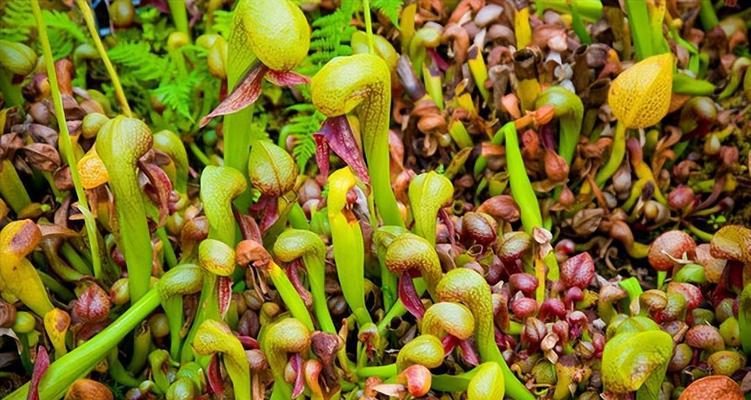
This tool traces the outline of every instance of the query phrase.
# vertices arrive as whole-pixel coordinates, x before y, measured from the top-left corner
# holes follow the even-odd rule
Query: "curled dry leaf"
[[[60,156],[57,150],[53,146],[43,143],[33,143],[23,147],[23,152],[27,161],[34,167],[42,171],[51,172],[58,168],[61,164]]]
[[[591,209],[587,209],[579,211],[572,217],[571,225],[577,235],[586,236],[595,232],[600,225],[605,215],[605,210],[601,208],[595,208]]]
[[[263,245],[253,240],[242,240],[236,247],[236,260],[239,265],[246,265],[251,264],[255,267],[261,269],[265,269],[273,262],[270,255]]]
[[[38,227],[41,233],[43,239],[54,238],[72,238],[80,236],[77,232],[64,226],[56,224],[46,223],[39,223]]]

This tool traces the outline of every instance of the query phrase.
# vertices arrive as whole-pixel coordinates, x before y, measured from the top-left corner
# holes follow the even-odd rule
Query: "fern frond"
[[[68,14],[63,12],[52,10],[43,10],[43,16],[48,28],[54,31],[63,32],[71,37],[78,42],[87,42],[87,35],[83,30],[82,25],[72,20]]]
[[[263,141],[271,141],[269,133],[270,124],[271,120],[270,115],[262,104],[255,103],[254,108],[254,113],[252,121],[248,130],[251,139],[251,143],[258,140]]]
[[[169,63],[167,59],[158,56],[152,53],[149,44],[142,42],[126,42],[124,41],[119,43],[114,47],[108,50],[108,54],[112,62],[126,67],[127,74],[131,74],[139,80],[144,81],[154,81],[158,80],[164,75]]]
[[[330,14],[318,17],[311,24],[312,28],[311,37],[310,52],[299,72],[309,75],[315,74],[322,66],[333,58],[339,56],[343,56],[352,54],[352,50],[349,44],[352,34],[357,29],[350,24],[353,15],[359,4],[359,0],[343,0],[340,6],[337,10]]]
[[[50,44],[52,47],[52,52],[54,60],[59,60],[66,57],[72,53],[74,49],[74,44],[72,40],[68,37],[63,34],[61,35],[51,35],[49,38]]]
[[[296,111],[297,113],[289,119],[287,123],[280,131],[280,138],[292,137],[294,140],[292,154],[300,170],[303,171],[310,159],[314,157],[316,152],[316,145],[313,134],[319,130],[322,122],[325,120],[325,116],[316,110],[312,104],[307,103],[303,103],[286,108],[289,111]]]
[[[214,21],[212,29],[220,34],[223,38],[228,38],[231,27],[233,15],[231,11],[223,10],[215,10],[214,13]]]
[[[192,70],[187,79],[173,79],[162,82],[153,92],[157,97],[161,103],[175,111],[181,116],[193,122],[193,118],[191,114],[190,106],[193,101],[194,90],[196,86],[202,78],[201,74],[196,70]]]
[[[0,36],[6,40],[14,42],[23,42],[27,41],[32,31],[34,23],[34,18],[32,12],[31,2],[28,0],[6,0],[2,7],[2,17],[0,17]]]
[[[69,14],[58,11],[43,10],[43,17],[49,30],[49,35],[54,59],[57,60],[67,57],[71,54],[77,45],[88,41],[88,36],[84,31],[83,25],[72,20]]]
[[[394,26],[399,27],[398,20],[399,14],[405,0],[372,0],[371,6],[390,19],[390,20]]]

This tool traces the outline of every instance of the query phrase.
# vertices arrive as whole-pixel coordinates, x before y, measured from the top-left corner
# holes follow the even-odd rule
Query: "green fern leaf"
[[[84,43],[88,41],[88,37],[79,24],[71,19],[69,14],[58,11],[43,10],[42,14],[49,31],[50,43],[52,50],[54,59],[57,60],[64,58],[70,55],[78,44]]]
[[[47,25],[48,29],[64,32],[78,42],[87,42],[87,35],[82,29],[81,25],[72,20],[68,14],[59,11],[51,10],[43,10],[43,17]]]
[[[313,134],[319,130],[322,122],[325,120],[325,116],[316,110],[312,104],[308,103],[303,103],[286,108],[289,111],[294,111],[297,113],[290,118],[280,132],[280,141],[284,142],[289,137],[293,138],[293,144],[292,154],[300,170],[304,170],[309,160],[315,156],[316,150],[316,143]]]
[[[125,67],[127,71],[139,80],[144,81],[155,81],[161,79],[167,69],[169,63],[167,60],[152,53],[148,43],[140,42],[128,42],[124,41],[118,43],[116,46],[108,50],[108,54],[113,63],[119,64]]]
[[[188,79],[180,79],[178,78],[166,81],[159,85],[153,92],[162,103],[176,112],[181,116],[193,122],[193,116],[191,115],[190,104],[192,105],[194,89],[201,79],[201,75],[196,69],[189,74]]]
[[[359,0],[343,0],[340,6],[337,10],[330,14],[318,17],[311,24],[312,28],[311,37],[310,53],[300,70],[301,73],[312,76],[326,63],[335,57],[348,55],[352,54],[352,50],[349,44],[352,34],[357,29],[350,24],[353,15],[359,4]],[[307,90],[302,93],[307,96]]]
[[[74,44],[67,36],[63,35],[51,35],[49,39],[52,50],[53,57],[56,61],[66,57],[72,53],[74,49]]]
[[[2,15],[0,18],[0,37],[13,42],[23,42],[27,41],[32,31],[34,24],[34,18],[32,12],[31,1],[27,0],[9,0],[4,2],[0,8],[2,11]]]
[[[214,14],[214,19],[212,29],[220,34],[223,38],[228,38],[232,23],[233,14],[231,11],[223,10],[215,10],[213,16]]]
[[[389,18],[393,25],[399,28],[398,20],[399,14],[405,0],[373,0],[371,4],[373,8],[377,10],[384,15]]]

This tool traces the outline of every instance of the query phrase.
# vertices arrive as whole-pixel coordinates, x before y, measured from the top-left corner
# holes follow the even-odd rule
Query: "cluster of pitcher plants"
[[[5,399],[237,399],[530,399],[742,400],[751,394],[751,230],[751,140],[751,56],[748,31],[751,12],[736,1],[596,0],[216,0],[132,2],[117,0],[93,10],[89,1],[22,1],[7,7],[8,19],[25,13],[26,40],[4,35],[14,27],[0,26],[0,392]],[[116,48],[142,49],[153,58],[128,62]],[[60,50],[63,30],[77,46]]]

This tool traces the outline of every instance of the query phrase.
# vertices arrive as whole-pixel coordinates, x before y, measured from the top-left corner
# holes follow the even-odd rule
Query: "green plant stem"
[[[681,72],[676,72],[673,76],[673,80],[672,89],[673,93],[697,96],[708,96],[714,93],[716,86],[710,82],[705,80],[693,78]]]
[[[12,83],[12,74],[8,71],[1,67],[0,68],[0,93],[2,93],[7,103],[6,106],[12,107],[16,106],[20,106],[24,104],[24,100],[22,94],[21,87],[17,86]]]
[[[72,267],[64,260],[60,256],[53,243],[42,241],[41,246],[42,250],[49,263],[51,270],[59,277],[68,282],[76,282],[83,278],[86,275],[81,273]]]
[[[118,357],[118,352],[117,348],[113,348],[107,356],[108,366],[108,375],[118,384],[128,387],[138,387],[141,382],[132,375],[122,364]]]
[[[638,179],[633,185],[627,199],[623,204],[622,209],[628,212],[635,204],[637,200],[641,197],[643,189],[646,184],[650,182],[649,179]]]
[[[519,145],[516,129],[513,122],[509,122],[501,128],[505,135],[507,165],[511,187],[512,196],[521,209],[521,218],[523,227],[528,234],[532,234],[535,227],[542,227],[542,218],[538,200],[530,182],[526,170]]]
[[[329,312],[325,289],[325,266],[322,260],[318,257],[312,254],[304,254],[303,261],[308,272],[308,278],[313,298],[313,309],[322,331],[330,333],[337,333],[336,329],[331,316]]]
[[[189,147],[196,159],[206,166],[214,165],[214,164],[197,144],[193,141],[189,142]],[[226,138],[225,141],[226,144]],[[226,163],[226,158],[225,161]]]
[[[70,264],[76,271],[83,275],[90,275],[91,270],[87,264],[78,252],[74,249],[72,245],[66,241],[61,244],[59,251],[63,256]]]
[[[601,0],[534,0],[537,15],[542,17],[544,10],[551,9],[560,13],[567,13],[571,12],[570,8],[572,3],[574,3],[579,13],[583,19],[589,22],[595,22],[601,18],[603,5]]]
[[[376,54],[375,50],[372,26],[372,19],[370,7],[369,0],[362,0],[365,23],[366,32],[368,37],[368,45],[370,54]]]
[[[423,65],[423,79],[426,91],[433,100],[438,108],[443,111],[444,107],[442,83],[442,78],[439,71],[437,69],[431,68],[430,69]],[[462,147],[468,147],[466,142],[463,144],[456,142]],[[457,121],[459,125],[464,126],[459,122]],[[471,138],[469,146],[471,147]],[[454,137],[453,133],[451,137]]]
[[[718,100],[724,99],[733,94],[743,80],[743,74],[748,75],[749,66],[751,66],[751,60],[747,57],[739,57],[734,62],[731,71],[729,80],[720,94],[717,96]]]
[[[203,275],[202,287],[198,302],[199,307],[192,323],[191,328],[186,338],[186,343],[192,343],[199,328],[204,321],[211,320],[220,321],[216,282],[218,276],[204,270]],[[182,362],[188,362],[194,358],[193,346],[188,345],[183,346],[180,358]]]
[[[204,278],[205,273],[199,266],[192,264],[181,264],[165,273],[160,279],[159,284],[161,304],[167,318],[170,331],[170,353],[173,360],[179,360],[181,355],[180,353],[183,335],[183,295],[189,294],[197,292],[203,288]],[[199,311],[204,308],[202,302],[198,302],[200,306]],[[184,347],[193,349],[188,344]]]
[[[170,384],[169,379],[165,371],[164,366],[168,366],[170,362],[169,355],[164,349],[156,349],[149,354],[148,355],[148,360],[151,373],[151,378],[155,385],[155,391],[159,394],[164,395],[168,391]]]
[[[703,241],[710,242],[712,239],[714,235],[710,233],[704,231],[700,229],[694,225],[686,221],[685,224],[688,230]]]
[[[76,298],[75,294],[62,284],[55,278],[40,270],[37,271],[44,285],[48,289],[62,300],[67,302],[72,300]]]
[[[148,324],[145,320],[134,334],[134,342],[131,359],[127,368],[132,373],[137,374],[141,372],[146,364],[150,350],[151,350],[152,340],[151,333]]]
[[[700,7],[699,14],[700,20],[705,31],[709,31],[719,24],[718,18],[716,14],[711,0],[700,0]]]
[[[343,212],[346,204],[346,198],[348,191],[354,187],[357,182],[349,166],[336,171],[329,176],[328,216],[338,279],[342,284],[342,293],[348,305],[355,315],[359,326],[372,322],[365,305],[364,274],[364,245],[361,228],[357,221],[349,221]]]
[[[235,220],[232,207],[232,200],[248,188],[246,181],[240,171],[227,167],[207,166],[200,177],[200,198],[204,205],[204,212],[209,224],[208,239],[202,242],[207,244],[215,241],[225,247],[233,248],[236,242]],[[195,337],[202,324],[209,320],[222,321],[220,314],[217,289],[217,275],[204,268],[202,287],[199,302],[199,307],[192,325],[187,337],[187,343],[193,343]],[[193,346],[184,346],[181,355],[181,361],[187,361],[193,358]]]
[[[388,135],[386,134],[379,138],[375,138],[373,146],[373,150],[367,158],[369,162],[369,173],[372,181],[374,198],[384,224],[400,226],[404,226],[404,222],[396,202],[396,199],[391,186],[389,169],[390,170],[388,146]]]
[[[738,304],[738,318],[742,348],[747,355],[751,355],[751,283],[745,285],[744,289],[739,297]]]
[[[224,148],[224,165],[239,170],[248,181],[248,159],[252,136],[248,130],[251,125],[254,107],[252,105],[234,113],[225,115],[223,120]],[[252,54],[236,54],[230,50],[228,56],[227,83],[228,92],[234,90],[249,69],[260,67],[260,61]],[[253,200],[248,187],[234,202],[240,211],[246,213]],[[230,67],[239,61],[233,62],[232,58],[248,58],[252,58],[247,61],[247,67],[241,70]],[[233,48],[230,38],[229,49]]]
[[[662,288],[667,277],[667,271],[657,271],[657,288]]]
[[[115,383],[128,388],[138,388],[142,383],[142,381],[132,375],[129,370],[124,367],[118,357],[118,349],[114,347],[107,357],[108,367],[107,372],[110,377]]]
[[[33,371],[33,365],[31,361],[30,353],[29,338],[28,340],[29,333],[23,333],[18,335],[19,340],[21,344],[20,355],[21,363],[23,368],[27,374],[31,374]]]
[[[490,94],[488,90],[485,86],[485,83],[488,79],[488,70],[481,51],[475,46],[470,46],[468,54],[469,57],[467,63],[472,77],[475,82],[477,89],[480,93],[484,101],[487,102]]]
[[[0,195],[15,213],[17,214],[26,207],[31,204],[31,199],[16,170],[15,167],[11,161],[6,159],[0,162]]]
[[[109,185],[114,195],[118,227],[117,233],[118,245],[124,255],[127,265],[130,296],[131,302],[135,302],[148,290],[152,269],[152,252],[151,233],[148,225],[146,209],[138,181],[137,170],[137,161],[151,146],[151,131],[141,120],[118,116],[104,124],[97,137],[96,149],[109,173]]]
[[[32,0],[32,8],[37,24],[39,39],[42,48],[46,66],[59,132],[58,145],[62,154],[66,159],[78,201],[78,208],[82,212],[89,241],[89,245],[96,279],[101,279],[101,262],[97,232],[96,221],[90,212],[87,198],[81,183],[77,168],[77,160],[73,148],[73,144],[68,129],[65,117],[64,108],[55,70],[53,58],[46,27],[38,0]]]
[[[502,127],[505,136],[507,165],[512,196],[520,208],[522,224],[526,232],[531,235],[535,228],[544,228],[539,203],[526,171],[519,144],[516,129],[513,122],[509,122]],[[550,251],[540,260],[541,264],[536,269],[542,273],[542,265],[547,266],[547,278],[554,281],[559,280],[559,267],[554,252]],[[538,290],[538,298],[542,295],[545,286],[543,278],[540,285],[543,289]]]
[[[376,366],[369,366],[358,368],[356,372],[359,377],[378,377],[384,379],[388,379],[396,376],[398,372],[396,363],[391,363],[391,364]]]
[[[572,1],[570,5],[570,10],[572,17],[572,27],[578,37],[583,44],[591,44],[592,40],[587,31],[582,17],[579,12],[578,5],[576,1]]]
[[[646,1],[642,0],[624,0],[624,4],[628,18],[629,27],[631,32],[637,60],[642,60],[656,53],[653,47],[653,41],[650,27],[651,27],[648,9]]]
[[[183,55],[180,48],[172,48],[168,46],[167,49],[168,54],[174,63],[177,68],[177,75],[179,79],[188,79],[188,71],[186,63]]]
[[[379,267],[381,282],[381,288],[383,299],[384,310],[390,310],[397,299],[397,293],[398,278],[392,273],[388,269],[382,259],[379,259]]]
[[[184,0],[168,0],[168,4],[173,21],[177,30],[186,34],[190,36],[187,14],[186,5]]]
[[[87,0],[75,0],[82,13],[85,22],[100,58],[104,64],[114,89],[116,98],[121,108],[124,115],[131,117],[132,113],[117,73],[104,47],[96,27],[93,14]]]
[[[305,304],[285,273],[278,265],[272,262],[268,271],[268,274],[284,303],[290,312],[292,316],[304,324],[306,328],[311,331],[315,330],[312,320]]]
[[[161,227],[156,230],[156,233],[162,243],[164,253],[167,263],[170,268],[174,268],[178,263],[177,258],[168,236],[165,227]]]
[[[449,123],[449,133],[453,140],[459,147],[461,149],[471,148],[474,144],[466,128],[463,123],[459,120],[454,120]]]
[[[570,166],[573,160],[578,142],[583,120],[584,111],[584,107],[581,99],[572,92],[560,86],[555,86],[547,89],[537,98],[536,105],[537,110],[544,105],[549,105],[554,107],[556,117],[559,119],[559,145],[558,153],[566,162]]]
[[[80,377],[84,375],[89,371],[134,328],[160,305],[159,295],[156,289],[151,289],[138,301],[129,308],[116,320],[95,336],[56,361],[52,363],[40,381],[39,388],[40,399],[57,399],[62,397],[73,382]],[[27,383],[9,395],[5,400],[23,400],[27,398],[30,384]]]
[[[626,144],[626,125],[621,121],[617,121],[610,155],[607,162],[600,170],[597,175],[595,180],[598,186],[602,188],[608,180],[617,170],[620,166],[625,156]]]
[[[182,339],[181,332],[183,324],[183,301],[182,296],[173,296],[168,299],[162,301],[162,308],[164,309],[168,322],[170,333],[170,357],[175,360],[180,360],[180,351],[182,344]]]
[[[296,200],[291,206],[288,214],[288,218],[291,226],[296,229],[310,230],[310,225],[308,221],[304,211]]]

